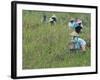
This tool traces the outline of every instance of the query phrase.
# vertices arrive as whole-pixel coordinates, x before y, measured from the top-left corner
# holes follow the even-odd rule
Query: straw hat
[[[79,34],[74,31],[69,35],[74,36],[79,36]]]

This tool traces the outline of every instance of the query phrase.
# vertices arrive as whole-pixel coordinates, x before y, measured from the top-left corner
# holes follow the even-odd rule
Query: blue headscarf
[[[74,21],[70,21],[68,25],[70,28],[74,29],[78,26],[80,25]]]

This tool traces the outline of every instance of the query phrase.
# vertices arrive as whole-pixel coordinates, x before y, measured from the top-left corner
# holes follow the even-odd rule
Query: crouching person
[[[71,51],[72,50],[79,50],[86,51],[86,41],[85,40],[81,38],[77,38],[77,40],[75,40],[75,39],[71,41],[69,45]]]
[[[86,51],[86,41],[84,39],[80,38],[78,34],[75,32],[74,32],[70,35],[72,36],[71,43],[70,41],[69,46],[70,50],[82,50],[83,52]]]

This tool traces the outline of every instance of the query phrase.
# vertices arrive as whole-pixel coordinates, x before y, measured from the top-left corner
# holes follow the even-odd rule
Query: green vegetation
[[[90,59],[91,54],[90,54],[91,49],[89,48],[86,49],[86,52],[82,53],[81,51],[71,52],[70,51],[68,48],[68,44],[70,41],[70,39],[68,27],[67,25],[70,17],[77,18],[79,18],[83,20],[84,27],[85,27],[83,31],[80,35],[80,37],[81,37],[87,41],[89,41],[90,33],[90,14],[84,13],[69,13],[53,12],[41,12],[35,11],[23,10],[23,44],[23,69],[33,69],[46,68],[50,68],[67,67],[73,67],[86,66],[90,66],[91,64]],[[56,25],[52,26],[48,23],[41,23],[41,19],[43,15],[43,13],[45,13],[48,17],[49,18],[54,13],[57,17],[58,21]]]

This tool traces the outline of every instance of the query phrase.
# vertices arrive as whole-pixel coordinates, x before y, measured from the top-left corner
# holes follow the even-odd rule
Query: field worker
[[[56,24],[57,20],[57,18],[55,14],[54,14],[50,17],[49,21],[51,24],[52,25]]]
[[[81,33],[83,28],[82,21],[80,19],[76,19],[75,21],[75,19],[71,19],[68,24],[69,28],[70,28],[71,32],[76,29],[77,29],[78,34],[80,31]]]
[[[53,14],[51,18],[56,22],[57,22],[57,18],[55,14]]]
[[[71,33],[72,39],[70,45],[70,50],[81,49],[79,50],[86,51],[86,41],[84,39],[80,38],[78,34],[76,32],[72,32],[74,33]]]
[[[70,46],[70,50],[79,50],[86,51],[86,41],[85,40],[81,38],[76,37],[71,41]]]
[[[47,21],[47,17],[46,14],[43,14],[41,22],[42,20],[43,23]]]

